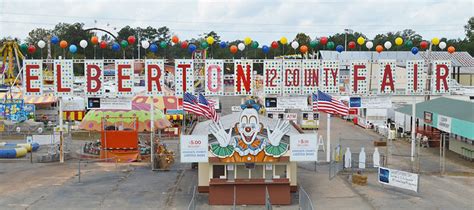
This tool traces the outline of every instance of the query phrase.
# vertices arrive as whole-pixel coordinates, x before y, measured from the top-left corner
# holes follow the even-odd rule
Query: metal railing
[[[313,204],[310,197],[309,196],[303,188],[304,187],[299,186],[299,210],[312,210],[314,209]]]
[[[192,197],[190,202],[188,206],[188,210],[195,210],[196,208],[196,186],[194,186],[193,191]]]

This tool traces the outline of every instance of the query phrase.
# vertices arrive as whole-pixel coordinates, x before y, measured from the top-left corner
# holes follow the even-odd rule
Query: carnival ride
[[[19,82],[16,78],[15,74],[14,73],[15,68],[14,61],[16,61],[18,67],[20,67],[20,59],[24,59],[24,55],[22,54],[18,44],[16,40],[8,40],[4,42],[3,46],[0,47],[0,55],[1,55],[3,59],[2,60],[3,62],[1,67],[0,68],[0,75],[2,75],[3,79],[3,84],[8,85],[18,84]]]
[[[34,152],[38,150],[39,148],[39,144],[37,143],[12,143],[0,142],[0,158],[18,158],[23,157],[29,152]]]

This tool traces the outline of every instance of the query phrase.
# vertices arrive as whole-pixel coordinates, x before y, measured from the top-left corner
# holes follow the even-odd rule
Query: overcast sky
[[[167,26],[182,39],[188,39],[212,30],[216,31],[222,40],[242,39],[247,36],[262,43],[267,43],[285,36],[291,39],[299,32],[305,32],[313,38],[342,32],[347,28],[362,32],[372,38],[377,34],[411,28],[429,40],[434,37],[465,38],[464,26],[470,17],[474,15],[474,0],[343,0],[207,0],[166,0],[162,1],[142,0],[88,0],[0,0],[0,37],[8,36],[17,37],[24,39],[32,29],[40,27],[51,29],[59,22],[80,22],[85,23],[86,27],[98,27],[117,32],[122,27],[126,25],[143,27],[150,26],[156,27]]]

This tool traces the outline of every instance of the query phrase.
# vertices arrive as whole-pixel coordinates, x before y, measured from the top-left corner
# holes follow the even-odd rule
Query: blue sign
[[[361,97],[350,97],[350,102],[349,104],[351,108],[360,108],[361,106]]]
[[[379,181],[385,183],[389,183],[389,181],[390,171],[386,169],[382,168],[379,168]]]

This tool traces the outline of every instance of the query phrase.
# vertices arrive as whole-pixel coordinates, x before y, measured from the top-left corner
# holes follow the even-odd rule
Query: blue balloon
[[[267,45],[263,45],[262,48],[263,53],[267,54],[268,52],[269,54],[270,49]]]
[[[188,47],[189,52],[192,53],[196,50],[196,45],[192,44],[191,43]]]
[[[419,52],[419,49],[417,47],[413,47],[411,50],[412,54],[415,55]]]
[[[73,54],[77,52],[77,46],[73,44],[69,46],[69,51]]]
[[[119,44],[115,42],[114,44],[113,42],[112,49],[112,50],[116,52],[120,50],[120,45]]]
[[[223,41],[222,42],[221,41],[219,45],[220,47],[221,48],[226,48],[227,47],[227,43]]]
[[[158,46],[155,44],[151,44],[150,46],[150,50],[154,53],[156,53],[158,50]]]
[[[343,51],[344,51],[344,47],[342,45],[338,45],[337,47],[336,45],[336,51],[340,53]]]
[[[59,38],[57,36],[53,36],[52,38],[51,36],[51,43],[54,44],[58,44],[59,42]]]

